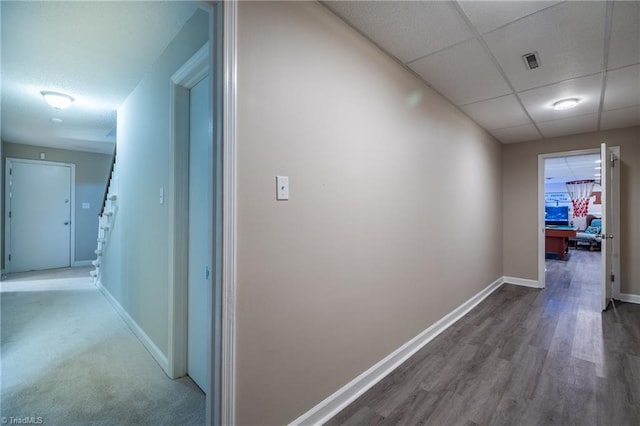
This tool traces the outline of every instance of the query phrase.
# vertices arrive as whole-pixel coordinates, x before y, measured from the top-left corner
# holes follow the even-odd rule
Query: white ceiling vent
[[[528,53],[522,56],[523,59],[527,68],[527,69],[532,70],[538,68],[540,65],[539,55],[537,51],[535,52]]]

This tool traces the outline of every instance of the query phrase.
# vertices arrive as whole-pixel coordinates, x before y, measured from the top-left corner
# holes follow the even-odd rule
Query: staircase
[[[117,211],[118,189],[118,180],[116,164],[116,157],[117,153],[114,152],[114,156],[111,165],[108,183],[105,188],[102,207],[99,214],[99,226],[97,242],[97,249],[95,250],[96,258],[92,263],[95,269],[90,272],[95,284],[100,283],[102,258],[105,248],[109,241],[109,237],[114,224]]]

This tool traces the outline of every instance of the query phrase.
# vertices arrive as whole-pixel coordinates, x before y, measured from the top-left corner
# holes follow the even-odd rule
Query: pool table
[[[569,248],[569,238],[576,238],[576,229],[570,226],[565,226],[560,225],[556,226],[545,226],[545,253],[553,253],[558,255],[561,260],[565,260],[565,256]]]

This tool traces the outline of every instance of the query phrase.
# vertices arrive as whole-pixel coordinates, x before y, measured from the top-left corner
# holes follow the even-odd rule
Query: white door
[[[212,158],[210,130],[210,117],[208,100],[209,78],[205,77],[190,90],[190,130],[189,163],[189,251],[188,280],[188,324],[187,369],[188,374],[205,393],[209,393],[207,375],[208,341],[207,334],[209,317],[208,312],[208,302],[210,298],[211,276],[210,266],[212,257],[211,227],[212,221]]]
[[[7,159],[6,216],[6,267],[9,272],[14,272],[69,267],[71,258],[71,202],[72,174],[70,165]]]
[[[619,225],[616,223],[618,219],[618,211],[616,206],[620,205],[616,195],[620,193],[617,189],[619,184],[619,170],[617,153],[602,142],[601,149],[602,227],[601,231],[602,271],[602,310],[606,309],[614,294],[614,283],[619,281],[619,268],[618,264],[619,260],[618,249],[619,246],[616,233]]]

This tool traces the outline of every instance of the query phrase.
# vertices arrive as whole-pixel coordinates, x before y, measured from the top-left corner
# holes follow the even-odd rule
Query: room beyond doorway
[[[615,162],[619,155],[619,147],[612,148],[603,143],[599,149],[543,154],[538,155],[538,224],[541,230],[538,241],[538,258],[540,287],[545,288],[547,265],[546,258],[558,259],[569,263],[572,253],[583,248],[593,251],[601,250],[599,276],[601,281],[600,292],[601,307],[604,311],[617,292],[614,288],[616,276],[619,281],[617,246],[612,240],[619,222],[619,183],[619,168],[614,168]]]

